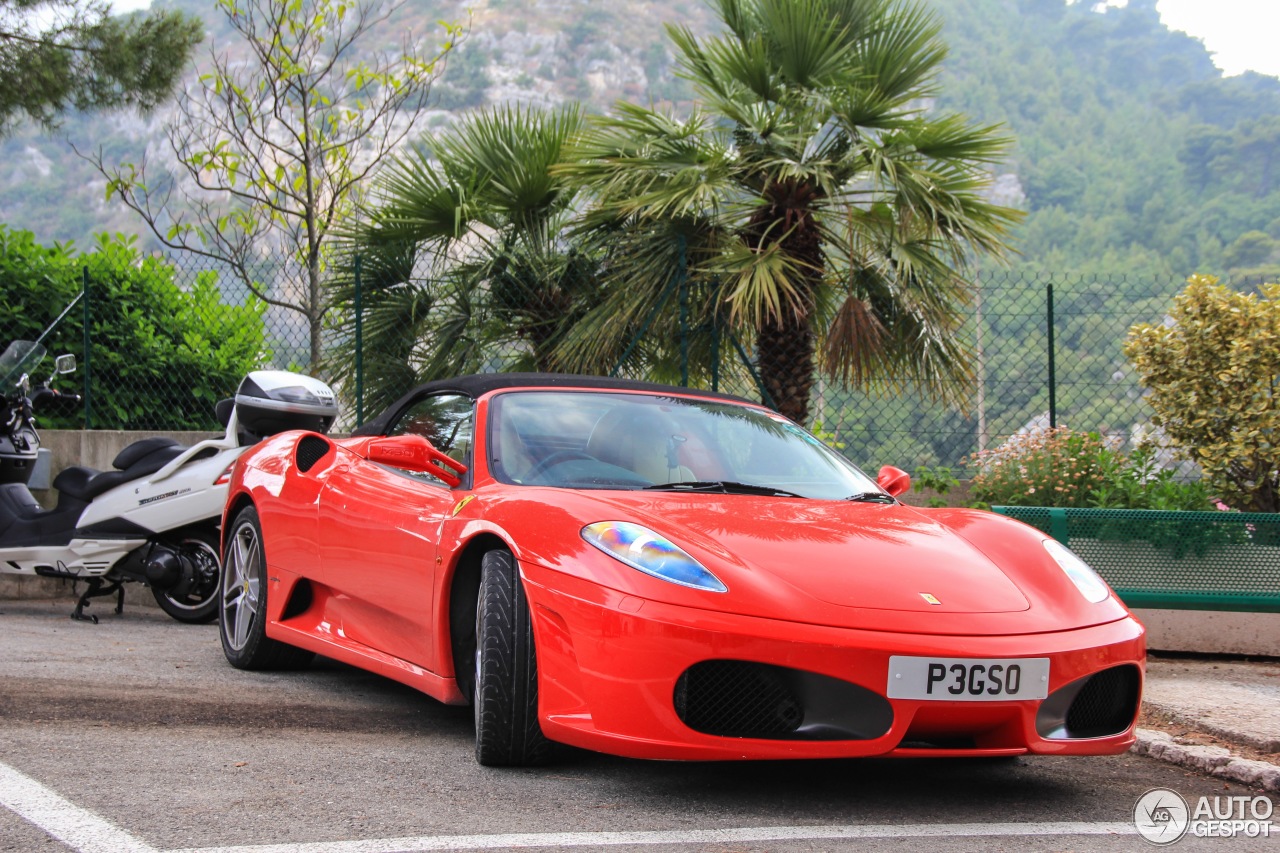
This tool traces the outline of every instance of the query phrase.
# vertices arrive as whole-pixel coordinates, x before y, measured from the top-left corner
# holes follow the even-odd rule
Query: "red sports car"
[[[240,457],[224,517],[225,567],[220,610],[221,639],[228,660],[242,670],[301,665],[317,653],[396,679],[446,703],[475,705],[477,759],[488,766],[546,761],[557,743],[626,756],[661,759],[736,759],[1121,753],[1132,744],[1144,670],[1144,630],[1093,571],[1071,552],[1029,526],[983,511],[907,507],[895,498],[909,487],[906,473],[887,467],[873,480],[804,429],[760,405],[729,396],[652,384],[568,375],[490,373],[419,386],[347,440],[299,430],[277,435]]]

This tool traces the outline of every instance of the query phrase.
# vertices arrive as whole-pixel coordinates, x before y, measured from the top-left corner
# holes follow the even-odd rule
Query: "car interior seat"
[[[617,406],[603,415],[593,428],[585,449],[587,453],[602,461],[630,470],[654,484],[697,480],[696,474],[681,462],[680,453],[685,438],[671,419],[650,407],[627,404]]]

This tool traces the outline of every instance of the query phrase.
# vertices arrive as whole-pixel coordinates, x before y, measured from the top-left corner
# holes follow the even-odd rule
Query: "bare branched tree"
[[[227,51],[214,44],[208,69],[178,98],[174,115],[163,128],[169,151],[163,163],[106,164],[101,150],[86,157],[108,179],[107,192],[138,213],[165,247],[190,252],[229,267],[245,286],[268,304],[302,315],[309,331],[310,365],[319,365],[324,321],[330,307],[324,288],[331,230],[357,204],[363,181],[414,129],[426,107],[430,89],[462,30],[446,23],[429,41],[400,27],[399,2],[349,0],[218,0],[218,5],[239,38]],[[260,279],[263,260],[283,257],[300,272],[298,285],[282,288]]]

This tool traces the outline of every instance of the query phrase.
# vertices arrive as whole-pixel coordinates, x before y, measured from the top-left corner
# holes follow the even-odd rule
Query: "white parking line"
[[[0,762],[0,804],[73,849],[82,853],[158,853],[154,848],[140,841],[100,816],[77,806],[43,785]]]
[[[1137,831],[1132,823],[1047,822],[1037,823],[807,826],[624,832],[572,832],[410,837],[352,841],[250,845],[179,850],[168,853],[416,853],[420,851],[553,848],[693,844],[783,842],[874,839],[972,837],[1016,837],[1132,835]],[[45,786],[0,762],[0,804],[79,853],[162,853],[103,818],[72,803]]]
[[[813,826],[805,827],[756,827],[713,830],[675,830],[671,831],[530,833],[493,835],[411,837],[364,841],[255,845],[182,850],[171,853],[416,853],[420,851],[550,848],[694,844],[822,841],[827,840],[864,840],[901,838],[1086,836],[1091,835],[1134,835],[1137,831],[1132,823],[1053,822],[1045,823],[888,825]]]

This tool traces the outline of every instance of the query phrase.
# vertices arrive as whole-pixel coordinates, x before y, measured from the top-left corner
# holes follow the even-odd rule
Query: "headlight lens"
[[[707,569],[669,540],[641,525],[619,521],[606,521],[591,524],[582,529],[581,534],[584,540],[628,566],[665,581],[692,588],[721,593],[727,592],[727,587]]]
[[[1051,539],[1042,541],[1045,549],[1058,564],[1085,598],[1092,603],[1099,603],[1105,600],[1110,594],[1109,588],[1099,575],[1086,563],[1069,549],[1057,541]]]

